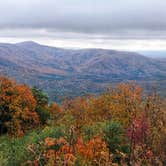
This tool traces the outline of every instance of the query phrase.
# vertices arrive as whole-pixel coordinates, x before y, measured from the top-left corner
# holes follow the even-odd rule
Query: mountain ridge
[[[15,43],[17,44],[0,43],[0,73],[12,77],[16,79],[20,82],[26,83],[32,86],[37,86],[42,89],[46,90],[51,97],[53,93],[62,94],[68,94],[72,93],[76,89],[82,93],[89,93],[98,92],[102,91],[107,84],[125,81],[135,80],[140,82],[141,81],[157,81],[166,80],[166,61],[163,61],[147,57],[144,56],[135,52],[121,51],[105,49],[66,49],[62,48],[45,46],[32,41],[26,41],[28,42]]]

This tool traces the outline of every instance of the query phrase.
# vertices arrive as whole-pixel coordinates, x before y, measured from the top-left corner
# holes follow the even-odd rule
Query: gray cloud
[[[93,36],[101,36],[104,38],[125,38],[129,39],[146,38],[166,38],[166,18],[165,20],[166,12],[165,8],[166,4],[166,1],[162,0],[94,0],[37,0],[6,0],[4,1],[0,1],[0,26],[1,30],[4,29],[22,29],[37,30],[42,31],[53,37],[56,36],[57,32],[75,34],[89,34]]]

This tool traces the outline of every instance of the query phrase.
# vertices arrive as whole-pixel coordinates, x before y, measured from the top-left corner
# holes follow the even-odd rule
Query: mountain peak
[[[23,46],[27,46],[40,45],[39,43],[32,41],[26,41],[22,42],[16,43],[16,45]]]

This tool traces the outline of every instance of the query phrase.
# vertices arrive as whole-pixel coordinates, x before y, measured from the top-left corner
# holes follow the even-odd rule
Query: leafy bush
[[[124,133],[124,131],[120,123],[119,122],[111,121],[107,121],[105,124],[104,128],[103,129],[104,134],[103,138],[106,143],[109,150],[109,152],[114,154],[114,161],[118,162],[118,160],[119,162],[121,157],[120,153],[128,153],[129,151],[129,145],[125,143],[125,138],[126,140]]]
[[[36,106],[36,102],[33,96],[29,87],[25,85],[18,84],[14,81],[10,80],[5,77],[0,77],[0,134],[4,134],[6,133],[14,135],[21,136],[26,132],[31,129],[38,125],[39,121],[37,113],[35,111]]]
[[[0,137],[0,163],[3,163],[3,166],[7,166],[20,165],[25,162],[29,160],[33,160],[34,156],[34,155],[29,149],[31,144],[35,144],[37,145],[45,139],[45,138],[50,137],[57,138],[65,136],[61,128],[60,127],[54,128],[55,127],[49,128],[51,127],[45,127],[47,128],[35,130],[20,138],[11,138],[7,136],[4,136]],[[37,152],[36,150],[35,155]]]

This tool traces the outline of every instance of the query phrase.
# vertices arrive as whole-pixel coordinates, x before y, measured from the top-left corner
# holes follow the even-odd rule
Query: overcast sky
[[[114,49],[131,50],[166,50],[166,0],[0,0],[0,42],[18,42],[28,40],[33,40],[43,44],[64,47],[97,47]]]

